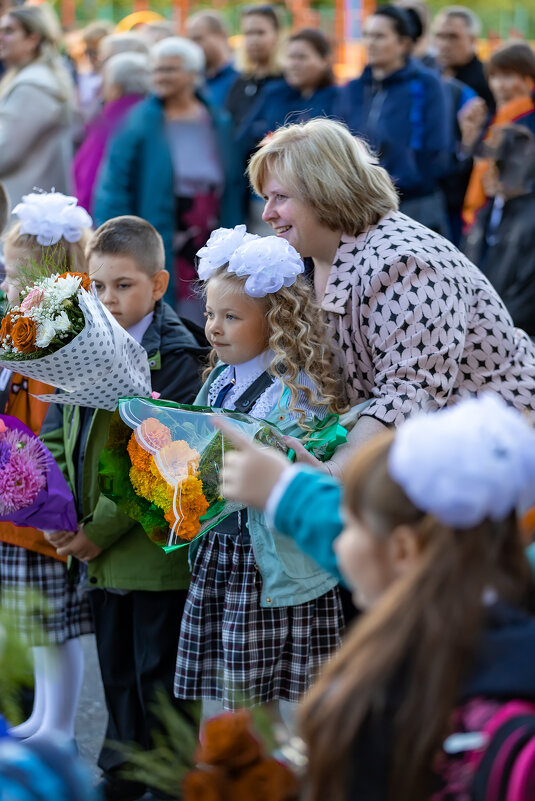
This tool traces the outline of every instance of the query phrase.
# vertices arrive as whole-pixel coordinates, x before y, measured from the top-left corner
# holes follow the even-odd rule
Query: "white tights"
[[[37,646],[33,648],[35,689],[33,710],[29,718],[21,724],[12,728],[10,732],[16,737],[33,740],[45,739],[53,732],[60,733],[70,739],[74,739],[74,722],[83,676],[84,659],[81,641],[77,638],[68,640],[62,645]]]

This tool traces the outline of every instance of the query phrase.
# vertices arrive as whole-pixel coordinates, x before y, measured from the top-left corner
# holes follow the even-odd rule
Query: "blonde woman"
[[[69,192],[69,172],[72,155],[71,129],[73,89],[71,80],[61,62],[56,46],[60,36],[59,24],[51,9],[44,4],[39,6],[28,5],[12,8],[0,18],[0,58],[8,69],[0,84],[0,177],[14,204],[36,187],[49,191],[53,188],[57,191]]]
[[[535,347],[525,333],[516,328],[499,297],[485,277],[451,243],[398,211],[398,199],[390,178],[361,140],[351,136],[345,125],[324,119],[314,119],[305,124],[283,127],[267,138],[249,163],[249,176],[254,189],[266,201],[263,216],[278,236],[289,241],[309,263],[317,298],[334,334],[335,359],[352,405],[368,398],[371,402],[351,433],[354,447],[389,425],[397,425],[417,410],[435,410],[465,396],[492,390],[535,420]]]

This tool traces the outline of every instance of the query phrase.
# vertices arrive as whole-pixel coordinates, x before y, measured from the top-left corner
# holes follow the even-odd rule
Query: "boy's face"
[[[161,270],[150,276],[140,269],[133,257],[123,254],[107,254],[95,252],[89,258],[89,271],[99,298],[123,328],[128,329],[137,323],[153,310],[156,302],[165,294],[170,276],[166,270]]]

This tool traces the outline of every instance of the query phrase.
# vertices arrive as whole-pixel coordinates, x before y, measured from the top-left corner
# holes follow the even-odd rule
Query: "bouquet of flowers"
[[[89,275],[80,273],[67,272],[60,275],[40,277],[21,294],[21,302],[6,313],[0,325],[0,365],[63,390],[53,395],[38,396],[43,400],[114,410],[121,395],[151,395],[150,374],[146,352],[120,325],[92,293]]]
[[[76,511],[72,494],[58,466],[47,448],[29,428],[16,418],[8,415],[0,415],[0,520],[11,522],[18,526],[29,526],[43,530],[65,530],[76,531],[78,527]]]
[[[151,540],[168,551],[189,543],[198,536],[215,527],[218,522],[244,506],[224,499],[221,494],[220,477],[226,453],[232,446],[222,433],[214,431],[211,421],[216,413],[227,415],[249,437],[287,453],[288,449],[279,430],[270,423],[240,413],[139,398],[122,398],[111,421],[108,442],[100,457],[100,483],[102,492],[116,503],[127,515],[141,523]],[[345,440],[346,430],[339,426],[337,416],[333,415],[328,426],[320,422],[320,431],[311,440],[320,458],[329,458],[330,452],[324,441],[332,439],[332,447]]]

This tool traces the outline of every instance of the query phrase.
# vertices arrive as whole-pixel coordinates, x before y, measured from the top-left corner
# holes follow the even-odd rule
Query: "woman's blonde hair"
[[[21,224],[19,220],[9,229],[4,238],[4,249],[8,247],[25,251],[28,255],[28,261],[49,268],[50,273],[70,271],[75,272],[87,272],[87,261],[85,253],[92,233],[90,229],[82,229],[82,234],[79,242],[70,243],[62,237],[56,244],[45,246],[39,244],[35,235],[20,233]]]
[[[352,136],[344,124],[323,118],[316,118],[308,122],[281,127],[263,140],[248,164],[248,173],[251,184],[256,193],[262,197],[268,173],[274,173],[284,186],[302,201],[313,207],[320,222],[332,230],[354,235],[377,223],[381,217],[398,208],[398,196],[388,173],[378,165],[377,159],[363,140]]]
[[[39,35],[40,40],[37,46],[35,56],[32,63],[38,62],[48,67],[55,75],[63,100],[72,100],[74,96],[73,82],[62,62],[57,48],[61,38],[61,27],[54,11],[46,2],[39,5],[25,5],[10,8],[6,13],[18,22],[28,36],[35,34]],[[23,67],[7,71],[2,81],[1,90],[5,91],[15,76]]]
[[[309,748],[309,787],[303,801],[344,801],[352,772],[358,762],[357,747],[376,729],[387,718],[388,739],[383,752],[392,755],[382,767],[388,780],[388,799],[429,800],[434,761],[449,730],[450,721],[475,657],[485,621],[484,591],[491,587],[502,601],[527,609],[534,582],[514,513],[501,522],[486,520],[469,530],[452,529],[415,506],[389,472],[389,455],[395,433],[388,431],[370,440],[355,454],[344,473],[345,503],[351,516],[377,540],[385,542],[399,525],[411,528],[421,553],[417,565],[404,576],[395,581],[356,625],[305,700],[300,713],[301,730]]]
[[[283,287],[277,292],[269,293],[263,298],[249,298],[253,301],[263,305],[267,329],[268,347],[275,354],[268,370],[275,378],[279,378],[290,391],[290,401],[287,411],[298,414],[298,423],[304,430],[308,429],[305,410],[299,406],[299,393],[303,394],[310,405],[323,405],[331,412],[342,412],[348,409],[341,383],[333,375],[331,351],[328,342],[327,329],[311,288],[303,276],[299,276],[291,287]],[[228,292],[242,292],[246,279],[230,273],[224,265],[212,276],[228,283]],[[212,349],[208,366],[203,375],[204,381],[217,363],[217,353]],[[304,372],[315,387],[316,392],[299,382],[299,371]],[[208,285],[208,280],[204,286],[204,292]]]

